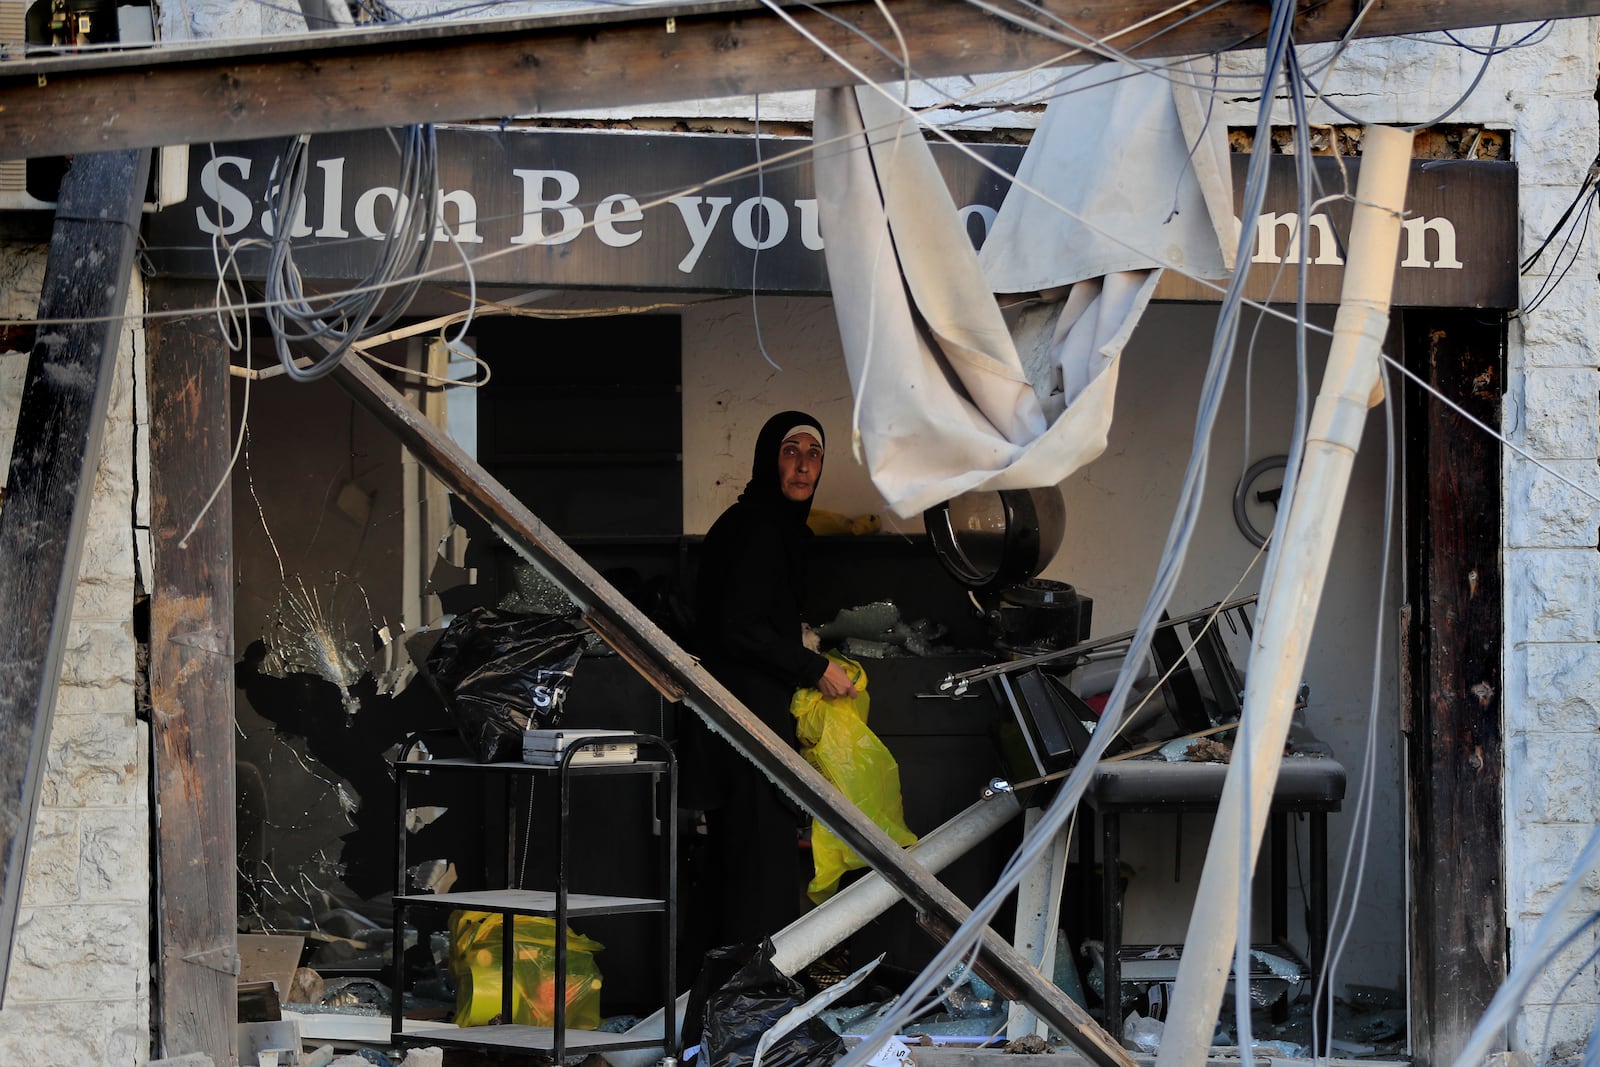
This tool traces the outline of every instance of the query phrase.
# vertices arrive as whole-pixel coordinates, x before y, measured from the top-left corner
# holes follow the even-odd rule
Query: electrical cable
[[[1531,299],[1516,312],[1517,317],[1525,317],[1538,309],[1561,284],[1581,256],[1587,244],[1586,239],[1593,213],[1595,197],[1591,196],[1586,202],[1577,219],[1577,241],[1573,240],[1573,232],[1569,230],[1555,258],[1560,271],[1554,271],[1542,279],[1539,288]],[[1561,263],[1561,255],[1570,249],[1565,264]]]
[[[1519,273],[1526,274],[1561,231],[1581,203],[1588,197],[1592,201],[1596,191],[1596,180],[1600,175],[1600,157],[1591,165],[1573,199],[1562,213],[1538,247],[1522,261],[1519,267]]]
[[[1469,412],[1465,408],[1392,357],[1383,354],[1382,359],[1419,387],[1484,433],[1552,477],[1591,500],[1600,502],[1600,495],[1573,481],[1545,463]]]
[[[1377,733],[1388,613],[1388,592],[1397,491],[1398,435],[1395,423],[1395,392],[1386,369],[1380,361],[1379,371],[1384,390],[1386,460],[1382,530],[1367,727],[1351,834],[1346,843],[1346,853],[1326,933],[1331,938],[1312,997],[1312,1049],[1321,1049],[1320,1035],[1333,1033],[1334,997],[1332,993],[1340,960],[1355,926],[1370,844],[1376,788]],[[1348,913],[1343,909],[1347,890],[1349,894]]]
[[[432,125],[405,126],[399,133],[400,176],[395,186],[394,212],[378,254],[378,260],[367,276],[370,287],[356,294],[313,300],[306,295],[291,244],[303,210],[310,135],[300,135],[289,142],[279,180],[265,284],[266,314],[281,366],[292,380],[303,383],[318,380],[334,370],[350,346],[364,334],[385,331],[403,314],[419,289],[437,225],[437,145]],[[291,344],[319,341],[328,351],[306,368],[298,366]]]
[[[750,285],[750,307],[758,350],[763,359],[774,371],[781,372],[783,368],[773,360],[765,345],[760,321],[758,291],[758,270],[761,250],[766,239],[770,236],[771,220],[766,209],[765,180],[760,140],[760,93],[755,93],[753,99],[754,112],[752,141],[755,154],[757,186],[757,202],[765,227],[764,233],[756,234],[754,221],[755,209],[752,210],[752,240],[755,246],[752,251]]]

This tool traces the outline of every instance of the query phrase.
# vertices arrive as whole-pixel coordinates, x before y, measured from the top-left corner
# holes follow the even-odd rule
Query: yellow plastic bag
[[[451,948],[448,966],[457,985],[457,1010],[453,1022],[462,1027],[484,1025],[500,1015],[502,1003],[503,916],[499,913],[461,910],[450,913]],[[546,1027],[554,1026],[555,964],[554,919],[541,916],[515,916],[512,1023]],[[575,1030],[599,1028],[601,977],[593,955],[604,948],[600,943],[567,930],[566,1026]]]
[[[791,701],[802,756],[903,848],[916,843],[917,837],[904,823],[898,764],[890,752],[867,726],[869,703],[865,672],[860,663],[834,652],[827,657],[842,666],[859,692],[855,698],[826,698],[815,688],[798,690]],[[865,862],[826,827],[814,819],[811,841],[815,873],[806,891],[813,902],[819,903],[833,895],[844,872],[865,866]]]

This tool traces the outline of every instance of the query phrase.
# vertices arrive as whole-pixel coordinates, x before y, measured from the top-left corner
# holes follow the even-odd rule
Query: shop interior
[[[1042,771],[1004,687],[981,681],[956,700],[944,680],[1049,646],[1050,634],[997,631],[997,589],[976,591],[946,570],[925,521],[888,513],[849,450],[852,400],[829,300],[816,297],[554,291],[527,305],[535,314],[499,315],[390,343],[384,358],[466,384],[449,388],[395,375],[396,386],[671,637],[684,636],[700,537],[744,484],[754,432],[772,411],[798,407],[822,418],[833,443],[814,505],[834,522],[813,546],[808,621],[847,638],[870,678],[870,726],[897,760],[906,825],[923,835],[974,803],[995,779],[1018,782]],[[512,884],[550,856],[551,791],[431,780],[396,813],[392,760],[422,747],[445,756],[461,745],[455,722],[428,674],[428,655],[449,619],[479,609],[562,611],[560,593],[408,458],[396,440],[334,384],[237,377],[231,406],[243,444],[232,478],[238,663],[239,916],[244,932],[303,936],[302,965],[322,976],[324,996],[307,1010],[389,1013],[393,982],[396,824],[409,823],[406,878],[464,888]],[[1296,726],[1346,769],[1341,801],[1326,817],[1333,990],[1342,1055],[1402,1056],[1407,956],[1404,805],[1395,623],[1402,596],[1398,532],[1401,481],[1391,480],[1385,407],[1367,424],[1313,637]],[[1069,587],[1093,609],[1030,615],[1027,625],[1070,629],[1079,642],[1119,634],[1135,625],[1166,536],[1187,456],[1215,305],[1171,302],[1152,306],[1124,354],[1108,449],[1059,486],[1060,524],[1034,586]],[[1257,592],[1264,554],[1251,534],[1271,527],[1273,460],[1287,451],[1297,389],[1293,327],[1266,317],[1243,332],[1212,452],[1200,525],[1171,612],[1186,616]],[[1155,952],[1181,943],[1213,820],[1203,811],[1131,813],[1121,821],[1122,944]],[[659,811],[643,821],[622,784],[572,809],[569,881],[591,893],[622,893],[648,879]],[[684,713],[599,642],[587,642],[567,687],[562,724],[677,737]],[[602,1018],[635,1019],[660,1005],[661,944],[646,919],[622,915],[570,927],[601,944]],[[1067,977],[1094,1016],[1106,1019],[1099,873],[1081,841],[1095,823],[1084,813],[1076,825],[1059,927]],[[879,993],[926,963],[935,942],[901,902],[818,963],[813,981],[884,952]],[[458,1006],[444,922],[401,930],[406,1010],[446,1021]],[[1287,940],[1305,955],[1314,908],[1313,816],[1288,817],[1283,891]],[[695,935],[695,812],[680,802],[676,974],[686,990],[707,948]],[[969,904],[986,892],[1022,837],[1017,819],[947,868],[939,878]],[[1164,985],[1125,965],[1115,1018],[1160,1018]],[[1127,739],[1132,747],[1189,733],[1160,691]],[[1248,660],[1248,606],[1218,622],[1216,645],[1241,673]],[[952,1030],[1005,1032],[1005,1005],[978,996]],[[1285,1044],[1305,1048],[1310,981],[1279,982],[1302,1029],[1283,1029]],[[1271,936],[1273,886],[1257,878],[1254,942]],[[1327,338],[1311,334],[1305,381],[1318,381]],[[1197,651],[1192,670],[1214,711],[1217,697]],[[883,633],[860,633],[861,608]],[[994,923],[1010,939],[1015,909]]]

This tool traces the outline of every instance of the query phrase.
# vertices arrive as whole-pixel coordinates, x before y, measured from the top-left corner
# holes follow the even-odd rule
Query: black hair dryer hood
[[[926,510],[923,521],[942,566],[982,602],[995,643],[1010,652],[1045,651],[1078,643],[1087,637],[1091,600],[1078,596],[1071,585],[1035,578],[1053,558],[1065,534],[1065,505],[1057,488],[986,491],[965,494]]]
[[[1050,563],[1064,535],[1065,507],[1058,489],[1057,488],[969,492],[928,509],[924,514],[924,523],[941,564],[958,582],[978,593],[996,592],[1034,577]]]

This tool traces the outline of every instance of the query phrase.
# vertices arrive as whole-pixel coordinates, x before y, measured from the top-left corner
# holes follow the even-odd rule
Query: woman
[[[785,411],[770,418],[757,436],[750,480],[738,500],[715,521],[703,544],[695,600],[697,651],[706,669],[771,729],[793,745],[795,738],[790,702],[796,688],[815,687],[828,696],[854,696],[856,691],[841,667],[803,645],[801,619],[806,587],[807,555],[811,534],[806,521],[823,467],[825,436],[818,420],[802,412]],[[800,914],[807,872],[797,845],[797,830],[806,818],[758,768],[719,737],[698,729],[704,760],[692,761],[707,806],[708,860],[704,893],[711,897],[707,933],[719,945],[755,942],[776,932]]]

